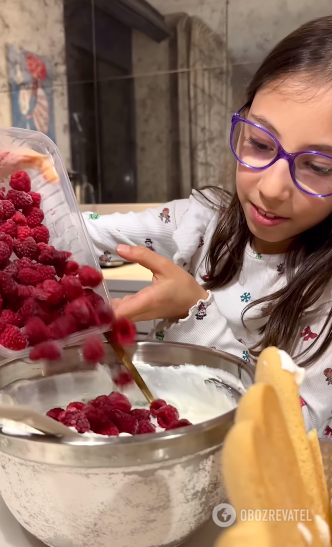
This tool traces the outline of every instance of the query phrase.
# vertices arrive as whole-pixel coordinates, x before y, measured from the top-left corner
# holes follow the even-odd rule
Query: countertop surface
[[[125,264],[125,265],[113,268],[102,268],[102,272],[105,280],[121,280],[140,281],[144,281],[151,282],[152,278],[152,274],[151,271],[143,267],[138,264]]]
[[[0,547],[44,547],[46,546],[23,529],[11,514],[0,496]],[[221,532],[221,528],[219,528],[211,521],[197,532],[198,533],[181,547],[213,547],[216,540]]]

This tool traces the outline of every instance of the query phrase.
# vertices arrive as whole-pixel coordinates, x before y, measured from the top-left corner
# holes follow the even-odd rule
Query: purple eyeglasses
[[[332,195],[332,157],[320,152],[314,151],[303,151],[295,153],[287,153],[273,134],[260,125],[242,117],[243,112],[248,109],[250,105],[246,103],[238,112],[233,115],[230,139],[231,148],[234,155],[241,164],[251,169],[259,171],[264,170],[270,167],[280,159],[284,159],[288,161],[291,177],[294,183],[299,189],[307,194],[318,197],[327,197]]]

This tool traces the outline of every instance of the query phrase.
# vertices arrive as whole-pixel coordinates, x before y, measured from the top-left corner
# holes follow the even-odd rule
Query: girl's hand
[[[131,262],[139,264],[150,270],[153,274],[152,285],[143,289],[136,294],[119,300],[113,300],[113,309],[117,317],[123,316],[135,322],[159,319],[178,319],[186,317],[190,308],[196,304],[200,299],[204,300],[208,298],[208,293],[195,280],[191,275],[168,259],[162,257],[154,252],[143,247],[131,247],[124,245],[118,245],[117,250],[118,255]]]

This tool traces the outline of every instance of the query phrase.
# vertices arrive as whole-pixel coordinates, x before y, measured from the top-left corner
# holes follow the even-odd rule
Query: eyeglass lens
[[[243,122],[237,122],[234,129],[232,146],[235,151],[238,160],[254,168],[264,168],[271,164],[278,154],[278,145],[265,131],[253,125]],[[294,176],[298,184],[302,189],[311,193],[319,194],[323,195],[332,193],[332,159],[328,159],[324,155],[305,153],[298,156],[294,163]]]

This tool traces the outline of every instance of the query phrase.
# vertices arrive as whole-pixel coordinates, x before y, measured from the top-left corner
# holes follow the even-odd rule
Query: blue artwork
[[[7,45],[7,56],[9,76],[9,84],[11,93],[12,107],[12,123],[13,127],[17,127],[40,131],[48,136],[55,142],[54,111],[54,105],[52,81],[52,65],[49,59],[18,48],[12,45]]]

